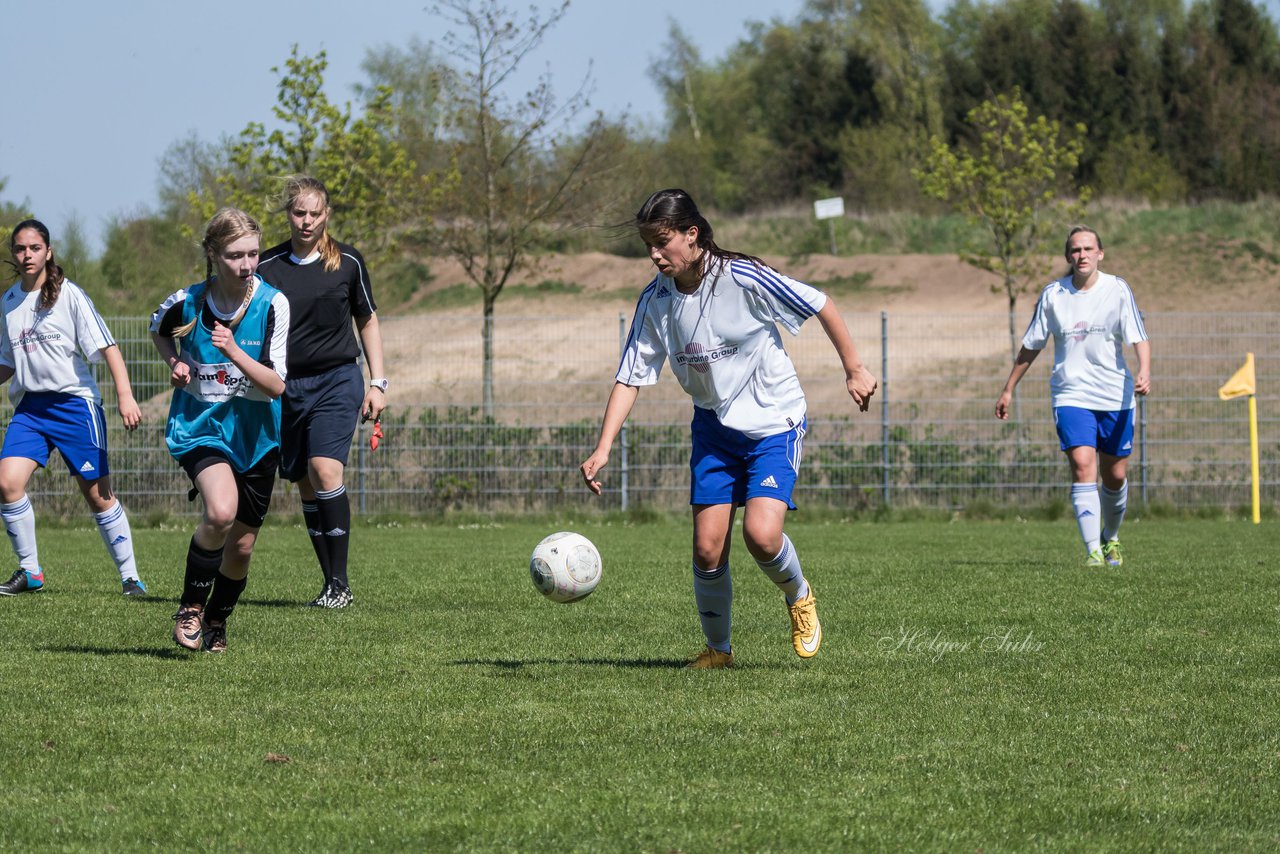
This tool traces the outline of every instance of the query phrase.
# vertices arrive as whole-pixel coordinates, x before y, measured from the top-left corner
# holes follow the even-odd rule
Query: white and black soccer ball
[[[599,552],[590,540],[579,534],[571,532],[557,532],[543,539],[534,549],[530,561],[530,575],[534,585],[544,596],[556,602],[565,603],[577,601],[586,597],[597,587],[602,575],[602,562]]]

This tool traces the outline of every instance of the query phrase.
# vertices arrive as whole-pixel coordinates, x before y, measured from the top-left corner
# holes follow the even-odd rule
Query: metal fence
[[[494,412],[482,412],[482,325],[479,315],[380,317],[392,388],[381,447],[370,452],[365,426],[355,435],[347,481],[356,508],[363,513],[431,514],[446,510],[536,510],[576,506],[677,508],[687,503],[690,401],[666,372],[657,386],[643,390],[604,476],[604,500],[589,496],[576,469],[593,446],[629,318],[586,307],[578,317],[497,317],[494,350]],[[810,322],[795,339],[784,335],[809,399],[809,427],[796,502],[860,510],[894,507],[1032,506],[1065,498],[1068,473],[1053,427],[1047,386],[1052,354],[1045,353],[1020,384],[1014,419],[999,423],[992,412],[1012,360],[1007,316],[1000,314],[894,314],[846,314],[860,353],[882,384],[869,413],[858,413],[845,392],[841,368],[819,324]],[[1153,345],[1153,394],[1140,406],[1130,473],[1132,502],[1197,507],[1248,505],[1250,470],[1246,403],[1218,401],[1216,391],[1252,351],[1257,358],[1263,503],[1274,505],[1280,420],[1275,399],[1265,394],[1280,384],[1280,313],[1196,314],[1152,313],[1144,317]],[[127,435],[114,414],[114,391],[104,368],[97,368],[109,416],[113,485],[137,518],[195,511],[186,499],[189,484],[164,447],[163,432],[169,398],[168,373],[153,351],[144,318],[108,318],[125,356],[146,419],[139,430]],[[57,460],[33,479],[29,492],[44,512],[83,513],[81,499]],[[298,512],[296,489],[279,483],[273,510]]]

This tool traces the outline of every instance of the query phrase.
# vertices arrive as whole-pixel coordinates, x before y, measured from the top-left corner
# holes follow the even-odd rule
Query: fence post
[[[628,428],[625,420],[619,435],[620,448],[621,491],[620,500],[620,509],[625,512],[628,508],[629,501]],[[626,343],[626,319],[624,314],[619,313],[619,347],[620,359]]]
[[[1146,444],[1145,438],[1146,428],[1145,396],[1137,396],[1138,414],[1139,473],[1141,480],[1141,497],[1144,508],[1148,506],[1148,478]],[[1145,315],[1139,311],[1139,317],[1142,323],[1145,324]]]
[[[886,509],[891,506],[890,485],[889,421],[889,412],[887,391],[889,366],[888,357],[887,312],[881,311],[881,375],[880,382],[882,429],[882,502]]]
[[[367,511],[366,467],[367,463],[365,454],[366,450],[364,439],[364,425],[360,424],[357,431],[357,484],[359,513],[363,517]]]
[[[1141,499],[1144,508],[1148,506],[1148,480],[1146,444],[1145,438],[1146,428],[1145,396],[1138,396],[1138,440],[1139,462],[1139,473],[1141,484]]]
[[[357,480],[356,487],[358,498],[358,511],[361,516],[365,515],[367,511],[365,472],[367,461],[365,457],[364,426],[363,420],[357,418],[356,447]],[[363,381],[365,371],[365,363],[362,349],[357,358],[357,363]]]

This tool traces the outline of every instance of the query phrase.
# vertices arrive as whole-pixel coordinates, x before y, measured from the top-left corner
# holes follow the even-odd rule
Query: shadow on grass
[[[536,658],[523,660],[503,659],[466,659],[449,661],[449,664],[457,666],[472,666],[479,665],[496,667],[511,670],[517,670],[525,667],[545,665],[576,665],[618,667],[648,669],[683,669],[689,662],[685,659],[678,660],[668,659],[633,659],[573,658],[564,659],[554,658]]]
[[[127,601],[149,603],[172,602],[177,602],[175,598],[149,593],[144,595],[127,597],[122,597]]]
[[[250,605],[256,607],[281,608],[301,608],[308,607],[308,610],[314,610],[309,607],[309,600],[258,599],[242,597],[237,603],[237,608],[241,605]],[[313,609],[316,610],[330,610],[328,609]]]
[[[138,648],[79,645],[40,646],[41,651],[86,654],[102,656],[133,656],[146,657],[167,660],[186,658],[192,656],[189,651],[173,648],[160,647],[154,648]]]
[[[257,599],[249,597],[241,597],[237,602],[237,607],[244,605],[251,605],[255,607],[280,608],[300,608],[308,605],[308,601],[300,600],[266,599]],[[149,594],[145,596],[129,597],[131,601],[142,602],[171,603],[176,609],[180,603],[180,597],[166,596],[159,596]]]

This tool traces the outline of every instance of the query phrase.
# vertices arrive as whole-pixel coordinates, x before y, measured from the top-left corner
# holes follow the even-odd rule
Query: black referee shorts
[[[319,375],[298,378],[288,377],[282,398],[280,474],[289,482],[299,482],[308,476],[307,462],[312,457],[332,458],[346,465],[365,393],[364,377],[359,365],[353,362],[333,368]]]

